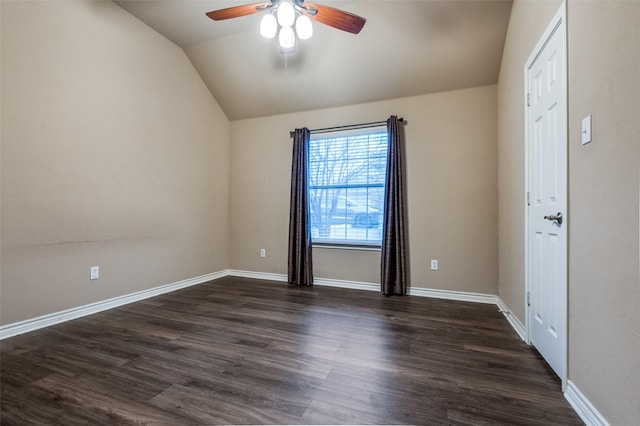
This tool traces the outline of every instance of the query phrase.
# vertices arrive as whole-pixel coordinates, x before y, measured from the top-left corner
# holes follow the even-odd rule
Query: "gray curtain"
[[[381,292],[387,296],[394,295],[405,295],[407,291],[406,238],[405,232],[406,228],[405,220],[403,155],[402,151],[403,131],[403,123],[394,115],[387,120],[388,144],[388,158],[386,174],[386,189],[385,194],[381,262]]]
[[[308,175],[308,147],[310,136],[310,130],[305,128],[295,130],[293,137],[293,150],[290,209],[288,260],[288,283],[300,286],[311,286],[313,282],[312,261],[311,232],[309,221],[309,214],[307,185]]]

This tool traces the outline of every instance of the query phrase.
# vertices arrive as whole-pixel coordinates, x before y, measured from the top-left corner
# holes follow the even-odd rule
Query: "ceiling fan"
[[[296,15],[305,16],[316,21],[334,28],[354,34],[358,34],[367,20],[355,14],[335,8],[314,3],[310,3],[303,0],[271,0],[266,2],[248,4],[241,6],[229,7],[225,9],[215,10],[207,13],[207,16],[215,21],[221,21],[227,19],[238,18],[242,16],[253,15],[254,13],[270,11],[273,16],[277,11],[278,17],[278,21],[280,21],[280,9],[292,6],[295,21]],[[280,22],[281,27],[288,27]]]

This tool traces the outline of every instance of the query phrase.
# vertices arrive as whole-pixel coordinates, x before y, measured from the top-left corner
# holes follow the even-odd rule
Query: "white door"
[[[528,329],[530,341],[564,382],[566,377],[567,331],[567,126],[565,33],[564,14],[559,12],[538,45],[526,67],[527,101],[527,182],[528,186],[527,207],[527,239]]]

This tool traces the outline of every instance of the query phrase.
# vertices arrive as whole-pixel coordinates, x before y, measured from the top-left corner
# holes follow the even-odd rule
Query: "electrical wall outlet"
[[[92,266],[90,269],[90,280],[95,280],[99,279],[99,266]]]
[[[438,260],[432,259],[431,262],[431,270],[437,271],[438,269]]]
[[[262,248],[264,249],[260,249],[260,257],[264,257],[262,258],[266,257],[266,249]]]

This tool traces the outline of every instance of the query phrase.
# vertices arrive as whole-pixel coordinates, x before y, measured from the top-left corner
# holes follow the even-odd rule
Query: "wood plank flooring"
[[[582,424],[561,393],[560,382],[536,352],[522,343],[495,306],[416,297],[386,297],[374,292],[323,287],[299,288],[280,283],[228,277],[1,341],[1,425],[45,424],[50,425],[120,424],[189,425],[237,424],[336,424],[523,425]]]

